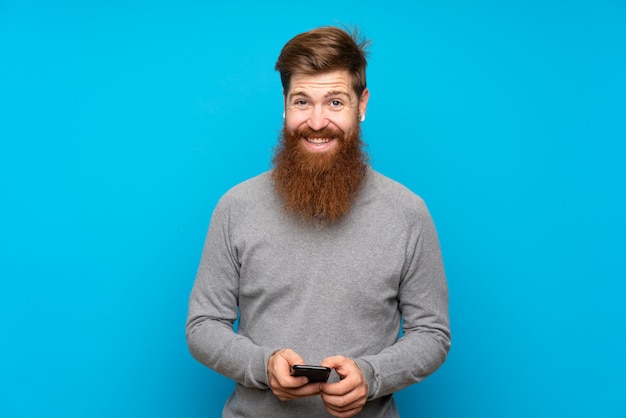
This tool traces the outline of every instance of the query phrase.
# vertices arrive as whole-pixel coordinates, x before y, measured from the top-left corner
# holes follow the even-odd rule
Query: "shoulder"
[[[417,194],[404,185],[372,169],[368,170],[367,190],[366,194],[370,194],[391,210],[414,210],[417,208],[425,208],[425,201]]]
[[[371,220],[375,219],[377,223],[389,228],[415,231],[419,231],[433,223],[431,215],[424,200],[417,194],[404,185],[370,168],[368,172],[368,178],[361,197],[355,209],[358,217]]]
[[[270,172],[267,171],[240,183],[234,186],[225,193],[222,199],[233,199],[239,201],[253,200],[265,197],[267,195],[273,193],[273,187]]]
[[[219,200],[214,210],[214,214],[221,215],[229,214],[229,217],[236,213],[242,215],[257,210],[263,210],[264,206],[274,204],[275,196],[272,179],[269,171],[267,171],[240,183],[229,189]]]

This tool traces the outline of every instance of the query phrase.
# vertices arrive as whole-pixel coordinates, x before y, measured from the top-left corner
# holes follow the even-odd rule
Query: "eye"
[[[331,108],[338,109],[342,107],[343,107],[343,103],[341,100],[335,99],[329,102]]]
[[[296,99],[298,100],[294,100],[293,104],[296,106],[301,107],[303,107],[307,105],[308,103],[306,100],[302,99]]]

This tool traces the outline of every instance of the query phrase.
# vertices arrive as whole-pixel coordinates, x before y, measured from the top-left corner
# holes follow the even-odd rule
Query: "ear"
[[[365,115],[366,113],[367,104],[369,99],[369,91],[366,87],[363,92],[359,101],[359,114]]]

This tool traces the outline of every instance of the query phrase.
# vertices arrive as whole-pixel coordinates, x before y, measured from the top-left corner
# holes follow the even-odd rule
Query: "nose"
[[[322,107],[316,106],[311,110],[310,118],[307,121],[308,126],[312,129],[318,131],[328,126],[329,120],[326,116]]]

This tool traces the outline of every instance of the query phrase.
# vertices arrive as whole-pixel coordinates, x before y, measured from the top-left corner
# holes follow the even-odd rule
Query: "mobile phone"
[[[309,379],[309,383],[316,382],[325,382],[328,380],[331,370],[330,368],[321,366],[307,365],[293,365],[291,368],[291,376],[304,376]]]

